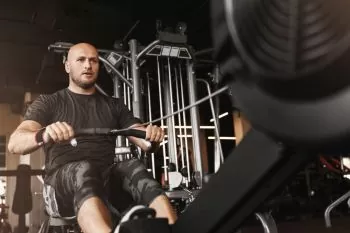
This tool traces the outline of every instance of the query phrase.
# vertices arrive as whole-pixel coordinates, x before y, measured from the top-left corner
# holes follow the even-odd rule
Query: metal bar
[[[198,56],[205,55],[213,53],[214,49],[212,48],[207,48],[202,50],[201,50],[194,53],[195,56]]]
[[[224,161],[222,149],[220,139],[216,138],[214,144],[214,167],[215,173],[218,171],[221,165]],[[215,90],[217,90],[220,77],[220,74],[219,65],[216,65],[214,69],[214,80]],[[218,115],[220,111],[220,98],[221,97],[217,96],[215,98],[215,107],[216,119],[218,119]],[[217,125],[217,131],[219,135],[220,133],[220,123],[218,120]],[[220,160],[219,152],[222,156],[221,161]]]
[[[175,125],[174,128],[181,129],[192,129],[192,126],[188,126],[182,125],[183,126]],[[215,126],[200,126],[200,129],[215,129]],[[167,126],[163,126],[163,128],[167,128]]]
[[[126,95],[127,95],[126,85],[127,84],[123,83],[123,97],[124,103],[127,107],[127,99]],[[125,61],[125,63],[123,63],[123,72],[124,76],[128,79],[127,71],[128,61]]]
[[[50,51],[51,50],[64,51],[68,51],[74,44],[62,42],[64,44],[52,44],[48,46],[48,50]],[[98,53],[109,53],[114,52],[114,53],[116,52],[112,50],[102,49],[97,49]]]
[[[113,80],[113,93],[114,91],[113,95],[115,98],[119,98],[121,97],[120,86],[120,82],[118,78],[114,76],[112,80]]]
[[[45,171],[41,169],[32,169],[23,171],[15,170],[1,170],[0,172],[0,176],[11,176],[26,175],[35,176],[40,175],[44,175],[45,173]]]
[[[117,145],[119,145],[121,147],[126,147],[128,141],[126,137],[120,136],[118,134],[117,141]],[[127,102],[126,89],[127,88],[125,83],[123,81],[123,101],[125,105],[126,106],[127,106]],[[124,76],[128,79],[127,73],[127,69],[128,61],[126,60],[123,64],[123,71],[122,71]],[[121,89],[120,87],[119,91]]]
[[[112,80],[113,82],[113,94],[114,98],[121,98],[121,93],[120,80],[115,75]],[[118,135],[116,138],[116,146],[117,148],[124,147],[125,145],[125,137]],[[125,76],[125,72],[123,69],[123,76]]]
[[[152,121],[152,107],[151,100],[150,83],[150,79],[148,74],[147,77],[147,91],[148,101],[148,105],[149,121]],[[153,177],[154,179],[156,178],[155,169],[155,162],[154,153],[151,153],[152,170]]]
[[[142,56],[148,52],[151,48],[158,44],[159,44],[160,41],[158,40],[156,40],[154,41],[145,48],[137,55],[136,60],[137,65]]]
[[[344,202],[348,199],[350,198],[350,191],[349,191],[343,195],[336,200],[327,207],[324,214],[325,222],[326,227],[328,228],[332,227],[331,222],[330,215],[331,211],[339,205]]]
[[[186,138],[185,142],[186,154],[187,173],[187,181],[190,182],[191,182],[190,165],[191,165],[189,162],[189,149],[187,137],[187,131],[185,128],[184,133],[184,134]],[[181,64],[179,63],[178,67],[179,69],[180,86],[181,100],[181,109],[185,107],[185,103],[184,90],[183,80]],[[192,130],[192,128],[191,126],[187,126],[186,113],[187,112],[183,111],[182,114],[184,125],[187,129],[187,127],[191,127]]]
[[[168,72],[168,79],[170,103],[171,103],[169,107],[170,107],[170,114],[173,114],[174,112],[174,107],[173,102],[174,104],[173,96],[173,92],[172,79],[171,66],[170,59],[168,56],[167,60]],[[173,123],[171,128],[169,128],[167,129],[172,131],[172,139],[174,142],[173,158],[173,161],[175,161],[176,171],[180,170],[179,169],[178,165],[177,152],[177,144],[175,128],[173,127],[175,124],[175,115],[171,116],[172,120]],[[169,157],[171,157],[171,154],[169,154]],[[169,139],[170,141],[170,138]]]
[[[199,117],[198,108],[197,106],[190,109],[191,121],[192,126],[193,146],[193,153],[195,160],[195,168],[196,176],[195,178],[197,183],[199,187],[202,187],[203,169],[201,153],[200,140],[199,133],[200,135],[199,126]],[[197,95],[196,87],[196,83],[193,70],[193,61],[188,60],[186,65],[187,69],[188,84],[189,98],[189,105],[195,104],[196,100],[196,93]]]
[[[163,113],[163,102],[162,93],[161,80],[160,63],[158,56],[157,58],[157,65],[158,83],[159,103],[160,109],[160,117],[163,118],[164,114]],[[165,144],[163,144],[162,148],[163,152],[163,159],[164,167],[163,165],[164,173],[164,180],[167,181],[168,181],[167,165],[166,156],[167,158],[166,153]],[[162,118],[161,122],[161,127],[164,128],[164,120]],[[162,143],[164,143],[164,140],[163,141]]]
[[[175,83],[176,97],[177,111],[180,110],[180,106],[179,89],[179,80],[178,82],[179,77],[177,69],[177,67],[176,66],[174,70],[175,78]],[[184,155],[183,138],[179,138],[180,142],[180,151],[182,166],[181,168],[185,168]],[[178,119],[178,123],[181,127],[182,126],[181,113],[178,113],[177,115]],[[179,130],[179,134],[182,135],[182,129],[180,126]],[[185,140],[187,140],[186,137]],[[184,130],[186,130],[185,128]],[[175,127],[174,128],[175,130]]]
[[[200,64],[213,65],[218,64],[216,62],[212,60],[198,59],[197,58],[196,63],[196,67],[199,67],[197,65]]]
[[[137,41],[133,39],[129,42],[130,51],[132,60],[131,61],[131,74],[133,81],[133,91],[132,95],[133,99],[132,101],[133,105],[133,112],[134,116],[142,120],[143,120],[142,108],[141,97],[141,85],[140,80],[139,69],[137,63],[138,58],[137,57]]]
[[[131,105],[131,89],[128,85],[126,88],[127,89],[126,94],[126,104],[129,110],[132,110]],[[130,65],[131,61],[127,61],[126,64],[126,76],[129,81],[130,79]],[[130,146],[129,141],[127,138],[126,142],[126,146]]]
[[[130,88],[133,88],[133,84],[128,81],[115,67],[104,58],[100,56],[99,55],[99,60],[100,60],[105,64],[111,69],[114,71],[118,78],[119,78],[125,82]]]
[[[134,30],[138,25],[140,22],[140,20],[137,20],[135,23],[129,30],[124,37],[123,36],[122,42],[126,41],[129,36]]]
[[[126,91],[127,95],[126,96],[127,106],[129,110],[132,110],[131,99],[131,90],[129,89],[131,89],[128,85],[127,88],[127,93]],[[131,80],[130,75],[130,62],[132,61],[128,62],[127,63],[126,71],[127,75],[127,79],[130,80]]]
[[[202,190],[200,194],[196,199],[178,219],[173,228],[173,233],[228,233],[235,232],[240,226],[262,203],[288,180],[288,179],[297,172],[311,160],[315,158],[317,154],[289,148],[265,135],[253,129],[245,135],[245,137],[239,145],[227,158],[217,174],[211,178],[209,182]],[[201,224],[194,224],[200,222]]]
[[[174,118],[169,116],[166,120],[168,128],[167,132],[168,140],[168,145],[167,150],[168,148],[168,154],[169,162],[176,164],[177,162],[176,154],[174,155],[176,151],[176,136],[174,132]],[[159,66],[163,68],[163,73],[161,73],[163,77],[163,81],[164,83],[163,87],[165,103],[165,114],[168,115],[172,113],[172,107],[173,103],[171,99],[171,93],[169,81],[171,81],[170,78],[169,78],[165,76],[170,75],[165,72],[165,66],[163,62],[163,60],[159,60],[161,65]]]
[[[97,90],[97,91],[106,96],[110,96],[97,84],[95,84],[95,86]]]
[[[276,223],[273,217],[270,213],[264,212],[266,213],[255,213],[255,215],[261,223],[263,227],[264,231],[264,233],[278,233],[278,231]]]
[[[213,119],[214,127],[215,127],[214,134],[217,139],[219,142],[218,144],[220,156],[221,161],[223,162],[223,153],[220,141],[220,138],[218,124],[218,118],[216,117],[216,113],[214,107],[213,101],[211,98],[209,101],[211,109]],[[211,92],[209,83],[205,80],[201,79],[197,79],[197,81],[199,81],[203,82],[206,86],[208,94],[209,95],[211,95]]]
[[[66,44],[52,44],[48,46],[48,51],[54,50],[53,51],[53,52],[58,53],[64,53],[68,52],[68,51],[73,44],[69,43],[62,42]],[[125,59],[130,60],[131,60],[131,58],[123,54],[117,53],[116,52],[115,50],[99,49],[97,49],[98,53],[107,54],[112,53],[112,52],[117,54],[119,55]],[[71,44],[69,47],[68,44]],[[1,40],[0,42],[1,44]]]

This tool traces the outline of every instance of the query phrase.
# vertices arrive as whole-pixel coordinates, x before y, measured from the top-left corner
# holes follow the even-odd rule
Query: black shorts
[[[86,161],[82,161],[69,163],[61,167],[47,177],[45,177],[45,181],[43,193],[45,202],[46,210],[50,216],[57,217],[71,217],[76,216],[81,206],[85,200],[91,197],[99,197],[105,202],[112,212],[117,210],[117,212],[121,213],[134,204],[149,205],[153,199],[160,195],[164,194],[162,187],[151,175],[141,161],[137,159],[132,159],[114,164],[104,171],[100,171],[94,163]]]

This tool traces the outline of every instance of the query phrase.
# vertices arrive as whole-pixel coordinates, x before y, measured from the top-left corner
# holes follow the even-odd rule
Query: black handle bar
[[[106,128],[82,128],[80,129],[76,129],[75,132],[75,136],[90,135],[116,135],[125,136],[131,136],[139,138],[145,139],[146,135],[146,132],[142,130],[133,129],[129,129],[121,131],[116,130],[118,129]],[[72,146],[76,146],[77,145],[77,141],[74,137],[70,142],[70,143]],[[149,146],[151,145],[146,145]]]
[[[113,135],[128,136],[132,136],[140,138],[145,138],[146,136],[146,132],[142,130],[132,129],[125,130],[121,131],[115,130],[117,129],[107,128],[81,128],[83,129],[79,129],[75,130],[75,134],[76,136],[87,135]]]

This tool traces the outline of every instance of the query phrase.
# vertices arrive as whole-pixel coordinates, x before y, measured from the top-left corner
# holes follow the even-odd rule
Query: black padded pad
[[[28,165],[24,164],[20,164],[17,169],[19,174],[18,175],[16,181],[16,185],[13,202],[12,205],[12,212],[19,215],[29,213],[32,209],[32,204],[31,183],[31,174],[30,176],[31,167]]]

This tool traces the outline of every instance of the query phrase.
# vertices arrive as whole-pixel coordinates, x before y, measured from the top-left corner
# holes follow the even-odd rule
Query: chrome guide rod
[[[175,66],[174,72],[175,78],[175,82],[176,98],[177,110],[180,110],[180,106],[179,89],[179,76],[177,68],[177,66]],[[181,156],[181,161],[182,165],[181,169],[183,169],[185,166],[184,157],[184,153],[183,139],[185,138],[179,138],[180,144],[180,151],[179,155]],[[181,126],[182,126],[181,113],[178,113],[177,115],[178,121],[178,125]],[[180,126],[179,131],[179,135],[183,135],[183,130]],[[187,138],[184,139],[187,140]]]
[[[127,106],[129,110],[132,110],[131,97],[131,90],[129,86],[127,86],[127,99],[126,97],[127,102]],[[133,80],[130,77],[130,63],[128,60],[126,68],[127,78],[129,80]]]
[[[158,83],[159,102],[160,110],[160,116],[162,119],[164,115],[163,110],[163,103],[161,79],[160,68],[160,64],[159,57],[157,57],[157,65]],[[162,151],[163,149],[163,160],[164,166],[163,164],[164,176],[164,180],[167,181],[168,181],[167,164],[167,157],[165,145],[165,140],[163,140]],[[164,128],[164,120],[161,120],[161,127]]]
[[[187,124],[186,115],[186,111],[183,111],[182,113],[184,126],[186,129],[184,130],[185,140],[185,146],[186,150],[185,152],[186,156],[187,172],[187,185],[188,187],[188,182],[191,182],[190,167],[191,165],[189,161],[190,161],[189,154],[189,149],[187,135]],[[185,107],[184,87],[183,81],[182,70],[181,64],[178,65],[179,71],[180,84],[181,102],[181,109]]]
[[[125,88],[127,89],[126,94],[126,98],[127,106],[129,110],[132,110],[131,103],[131,94],[130,87],[128,86]],[[127,61],[126,64],[126,76],[128,80],[131,80],[130,75],[130,65],[131,61]],[[130,146],[129,140],[126,140],[126,146]]]
[[[215,136],[215,140],[217,140],[219,141],[218,145],[219,149],[219,155],[222,162],[223,160],[223,153],[220,141],[220,138],[218,126],[218,118],[216,117],[216,113],[214,108],[214,104],[212,99],[209,100],[211,110],[214,123],[215,131],[214,129]],[[209,95],[211,95],[212,92],[211,91],[209,83],[205,80],[201,79],[197,79],[197,81],[203,82],[206,86],[208,94]]]
[[[173,140],[174,146],[173,154],[172,154],[168,156],[173,157],[171,162],[175,162],[176,170],[177,171],[179,171],[177,155],[178,155],[177,146],[176,134],[174,126],[175,124],[175,116],[171,116],[172,122],[173,123],[170,129],[169,127],[168,130],[171,130],[172,137],[171,139]],[[171,103],[169,107],[170,112],[168,113],[173,114],[174,110],[174,104],[173,93],[172,76],[170,58],[168,57],[167,59],[168,75],[169,94],[170,99],[170,103]]]
[[[221,165],[224,161],[224,157],[223,155],[221,142],[219,138],[215,138],[214,147],[214,171],[215,173],[219,170]],[[216,90],[218,89],[218,86],[220,75],[219,65],[216,65],[214,69],[214,76],[213,78],[215,91]],[[218,119],[219,114],[220,110],[220,96],[216,96],[215,99],[215,112],[216,114],[214,119]],[[217,121],[217,130],[219,136],[220,134],[220,123],[221,122]],[[219,156],[219,153],[221,153],[221,156]]]
[[[129,107],[128,106],[127,101],[127,86],[124,82],[123,84],[123,99],[125,106]],[[125,62],[123,64],[123,72],[124,76],[128,79],[127,71],[128,61],[129,60],[125,60]],[[124,142],[123,146],[128,146],[128,141],[127,138]]]
[[[164,101],[165,107],[165,114],[167,115],[172,113],[172,107],[173,103],[171,102],[170,93],[170,87],[168,75],[167,71],[167,67],[165,62],[165,58],[159,61],[161,66],[160,66],[162,74],[163,80]],[[173,154],[176,152],[175,146],[176,148],[176,144],[174,132],[174,125],[175,125],[173,121],[175,119],[172,117],[168,117],[166,120],[167,128],[168,126],[167,135],[168,144],[167,151],[167,156],[169,160],[169,164],[170,163],[176,164],[176,155]]]
[[[149,121],[152,121],[152,108],[151,99],[150,82],[150,78],[148,74],[147,77],[147,88],[148,104],[148,109]],[[156,178],[155,169],[155,162],[154,153],[151,153],[152,170],[153,177],[154,179]]]

